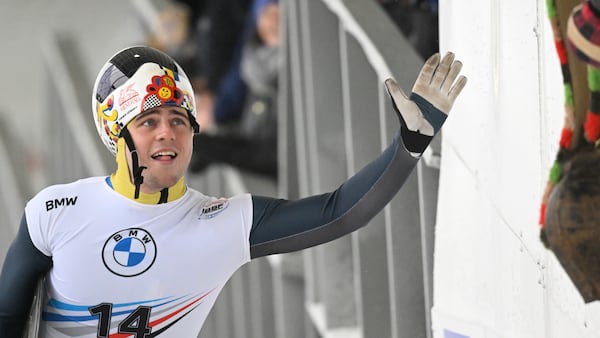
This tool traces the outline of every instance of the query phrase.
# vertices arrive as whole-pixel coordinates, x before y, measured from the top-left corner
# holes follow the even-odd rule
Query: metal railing
[[[431,327],[433,242],[439,171],[439,139],[437,137],[399,194],[367,227],[335,241],[298,253],[284,254],[246,265],[225,289],[202,333],[201,337],[431,337]],[[332,190],[380,153],[399,127],[382,82],[392,76],[409,93],[423,62],[376,2],[359,0],[282,1],[283,18],[283,70],[280,77],[279,118],[278,122],[280,175],[277,189],[280,197],[295,199]],[[272,321],[253,318],[255,306]],[[252,299],[262,299],[261,305],[254,304]]]
[[[223,290],[199,337],[430,337],[430,310],[432,302],[432,276],[433,234],[437,196],[438,170],[435,165],[440,143],[436,140],[401,191],[384,210],[366,227],[350,235],[312,249],[255,260],[240,269]],[[243,192],[259,193],[293,199],[332,190],[380,153],[388,144],[399,125],[383,86],[384,79],[393,76],[408,93],[422,64],[421,59],[375,1],[354,0],[282,1],[283,45],[283,68],[280,79],[278,136],[280,178],[277,185],[261,178],[244,175],[229,167],[211,167],[204,175],[187,177],[191,186],[209,195],[228,196]],[[46,47],[45,57],[55,66],[47,67],[49,87],[57,92],[48,94],[48,106],[55,114],[48,121],[48,183],[59,183],[86,176],[109,173],[114,160],[96,139],[94,127],[88,113],[89,85],[79,74],[76,44],[61,37]],[[74,121],[78,126],[64,126],[65,121]],[[77,98],[75,107],[69,98]]]

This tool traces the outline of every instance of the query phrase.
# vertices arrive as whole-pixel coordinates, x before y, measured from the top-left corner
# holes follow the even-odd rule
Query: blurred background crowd
[[[171,54],[183,67],[193,82],[198,110],[198,118],[202,131],[194,140],[194,152],[190,169],[193,173],[200,173],[213,163],[225,163],[246,171],[277,180],[277,101],[278,77],[280,65],[279,50],[281,38],[279,0],[171,0],[159,12],[156,28],[147,35],[147,44]],[[424,59],[438,51],[438,27],[437,0],[377,0],[399,30],[404,34],[420,56]]]

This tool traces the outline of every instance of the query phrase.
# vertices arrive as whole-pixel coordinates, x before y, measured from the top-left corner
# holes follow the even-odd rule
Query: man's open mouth
[[[167,158],[169,159],[173,159],[178,156],[177,155],[175,152],[160,152],[153,154],[151,157],[154,159],[163,159]]]

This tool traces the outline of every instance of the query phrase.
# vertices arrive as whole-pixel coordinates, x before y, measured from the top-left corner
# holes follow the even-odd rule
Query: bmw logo
[[[105,243],[103,249],[103,260],[104,264],[108,270],[117,275],[125,277],[131,277],[139,275],[148,270],[154,262],[156,257],[156,245],[150,233],[145,230],[138,228],[128,228],[115,233],[108,238]]]

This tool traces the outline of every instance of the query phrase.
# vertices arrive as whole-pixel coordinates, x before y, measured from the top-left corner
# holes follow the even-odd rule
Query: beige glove
[[[423,66],[412,90],[410,98],[409,99],[393,79],[386,79],[385,85],[402,125],[410,131],[417,132],[422,135],[433,136],[437,133],[443,124],[456,99],[466,84],[467,80],[465,76],[458,76],[462,68],[462,63],[454,58],[454,53],[448,52],[441,61],[438,52],[430,57]]]

